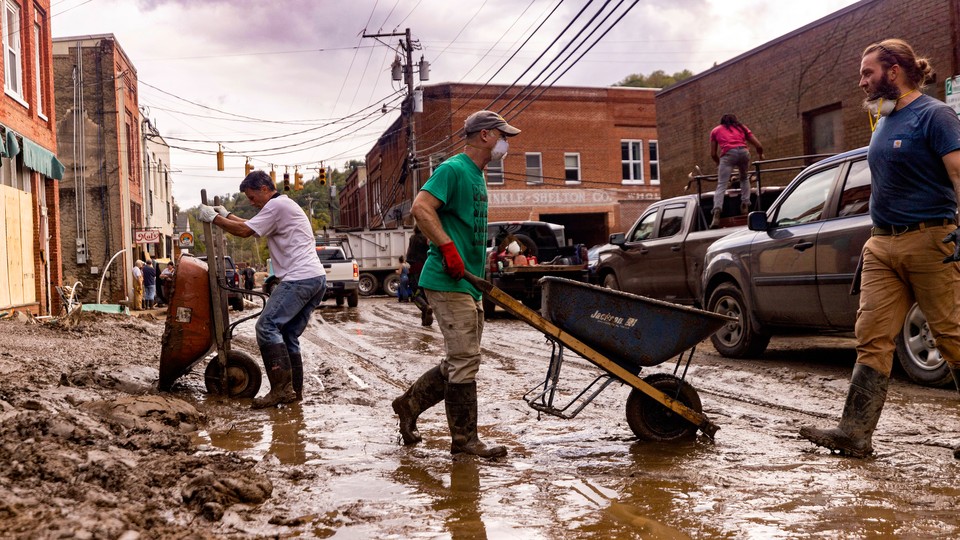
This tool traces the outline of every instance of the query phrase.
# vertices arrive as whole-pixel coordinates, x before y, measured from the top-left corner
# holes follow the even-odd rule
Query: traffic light
[[[287,166],[286,168],[285,166],[285,171],[283,174],[283,190],[286,191],[290,191],[290,182],[289,184],[290,177]]]
[[[321,164],[321,167],[319,168],[318,179],[321,186],[325,185],[326,183],[326,171],[325,167]]]
[[[274,185],[276,188],[276,175],[275,170],[273,165],[271,163],[271,169],[269,174],[271,181]]]
[[[218,150],[216,155],[217,161],[217,171],[225,171],[224,160],[224,154],[222,150],[222,146],[218,145]]]
[[[246,160],[244,168],[245,170],[245,177],[251,173],[254,169],[253,165],[249,162],[249,159]]]
[[[294,181],[294,190],[298,191],[304,189],[303,182],[303,175],[299,171],[299,167],[295,168]]]

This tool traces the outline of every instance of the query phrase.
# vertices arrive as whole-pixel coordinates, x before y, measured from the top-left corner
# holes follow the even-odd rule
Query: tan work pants
[[[482,303],[466,293],[437,291],[425,289],[426,295],[444,339],[446,355],[441,362],[441,371],[450,383],[459,384],[473,382],[480,367],[481,357],[480,343],[484,324],[484,317]]]
[[[866,365],[887,376],[891,373],[896,337],[901,331],[908,310],[916,300],[927,320],[940,352],[951,367],[960,368],[960,263],[943,264],[943,258],[953,253],[954,245],[942,243],[943,238],[956,227],[948,225],[926,228],[895,236],[872,236],[865,244],[863,253],[864,261],[859,307],[855,329],[857,340],[857,363]]]

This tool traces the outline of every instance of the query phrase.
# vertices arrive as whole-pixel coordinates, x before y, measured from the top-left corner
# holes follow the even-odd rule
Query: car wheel
[[[935,340],[924,315],[916,303],[907,313],[902,330],[896,341],[896,349],[897,357],[907,376],[916,383],[929,386],[943,386],[953,382],[952,374],[947,363],[936,347]]]
[[[694,437],[698,429],[697,426],[643,392],[633,388],[628,398],[626,406],[626,414],[628,425],[638,438],[649,441],[672,441]],[[702,413],[702,405],[698,394],[692,386],[671,374],[665,373],[658,373],[645,377],[643,380],[658,390],[698,413]]]
[[[616,277],[612,272],[604,276],[602,284],[604,288],[619,291],[620,289],[618,281]]]
[[[399,289],[400,281],[400,275],[393,274],[384,279],[383,286],[384,292],[390,296],[397,297]]]
[[[358,289],[354,289],[347,298],[347,303],[348,307],[354,308],[358,307],[360,294]]]
[[[369,296],[375,293],[377,288],[379,285],[379,280],[373,274],[367,273],[361,273],[359,276],[358,290],[360,295]]]
[[[723,283],[710,296],[708,304],[708,310],[713,312],[735,317],[737,321],[729,322],[711,336],[711,340],[714,346],[721,355],[728,357],[739,358],[759,356],[766,348],[771,336],[755,332],[741,290],[735,285],[731,283]]]
[[[235,349],[228,353],[226,371],[227,387],[226,396],[233,398],[254,398],[259,391],[262,381],[262,376],[257,362],[250,355]],[[216,357],[209,362],[205,371],[205,384],[208,392],[212,394],[224,394],[218,370]]]

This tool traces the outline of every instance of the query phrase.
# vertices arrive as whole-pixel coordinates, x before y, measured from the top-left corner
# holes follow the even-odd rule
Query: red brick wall
[[[936,82],[928,87],[928,94],[944,100],[944,79],[960,72],[958,61],[957,22],[960,0],[873,0],[855,4],[664,91],[656,96],[657,118],[664,181],[662,187],[664,197],[679,195],[693,166],[699,164],[705,173],[715,174],[716,168],[710,157],[709,133],[725,112],[733,113],[753,131],[763,144],[766,159],[800,155],[804,153],[804,114],[838,103],[842,108],[842,150],[853,149],[867,144],[870,136],[868,120],[860,105],[864,96],[858,85],[861,54],[866,45],[890,37],[898,37],[910,43],[919,55],[929,58],[937,74]],[[764,174],[764,183],[786,184],[795,174],[791,173],[769,181]]]

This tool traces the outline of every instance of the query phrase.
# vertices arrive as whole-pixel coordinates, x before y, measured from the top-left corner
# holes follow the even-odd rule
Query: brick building
[[[692,166],[699,164],[707,174],[717,171],[710,158],[709,133],[724,113],[735,113],[757,136],[763,144],[766,159],[843,151],[867,145],[871,133],[866,112],[860,107],[865,96],[858,86],[861,53],[868,44],[890,37],[903,38],[913,46],[918,55],[929,58],[936,73],[936,79],[924,91],[942,101],[945,97],[944,81],[960,72],[960,0],[863,0],[657,93],[656,103],[662,160],[664,198],[681,193]],[[795,173],[768,176],[776,185],[788,182]]]
[[[413,178],[407,178],[405,160],[408,153],[409,114],[402,114],[384,133],[366,156],[366,180],[363,189],[348,182],[340,194],[341,221],[344,226],[394,226],[400,222],[411,225],[410,208],[413,197],[438,164],[463,149],[461,128],[467,115],[482,107],[502,111],[505,117],[524,132],[510,140],[510,151],[503,161],[489,164],[486,171],[489,200],[489,220],[545,220],[566,225],[568,239],[585,244],[606,243],[609,233],[626,229],[650,203],[659,199],[658,139],[652,89],[549,87],[533,101],[525,98],[514,111],[508,102],[521,88],[467,84],[437,84],[423,87],[423,112],[414,113],[417,159]]]
[[[95,300],[102,273],[106,271],[101,302],[118,302],[132,297],[132,270],[134,258],[142,247],[134,244],[134,231],[143,227],[144,186],[141,181],[141,144],[136,69],[112,34],[57,38],[53,40],[53,57],[59,154],[66,168],[60,187],[62,243],[69,255],[63,262],[64,279],[68,282],[81,281],[85,286],[84,301]]]
[[[61,305],[54,288],[61,284],[61,261],[58,180],[62,177],[63,166],[56,157],[56,115],[53,109],[52,61],[50,31],[50,1],[46,0],[19,3],[13,0],[0,0],[3,53],[0,63],[4,81],[4,92],[0,102],[0,311],[15,309],[38,314],[57,314]]]

